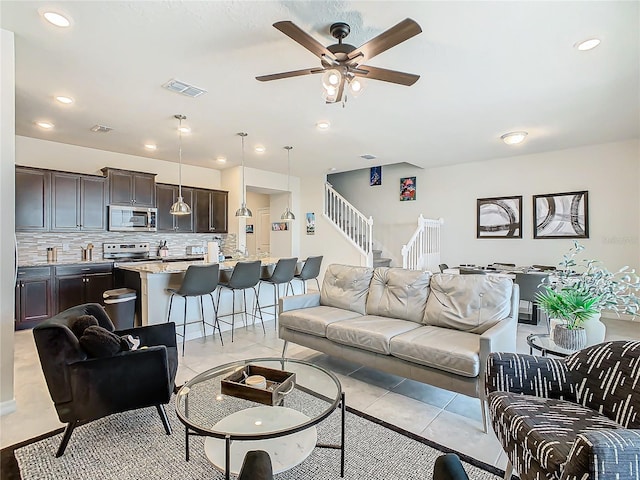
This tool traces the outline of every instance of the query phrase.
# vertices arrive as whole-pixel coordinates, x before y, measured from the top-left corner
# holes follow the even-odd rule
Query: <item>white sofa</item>
[[[481,399],[484,428],[486,424],[483,381],[486,359],[490,352],[515,352],[518,308],[519,302],[518,287],[509,278],[487,275],[431,274],[427,272],[386,267],[372,268],[332,264],[325,273],[321,292],[280,298],[279,335],[285,342],[283,357],[290,342],[380,370]]]

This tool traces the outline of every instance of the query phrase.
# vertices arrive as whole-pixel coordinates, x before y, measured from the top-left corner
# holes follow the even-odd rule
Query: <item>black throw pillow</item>
[[[82,348],[86,351],[89,356],[97,358],[113,356],[122,350],[121,338],[117,335],[99,326],[88,326],[85,330],[79,341]]]
[[[78,339],[80,339],[86,329],[91,326],[98,326],[99,324],[96,318],[92,315],[81,315],[74,320],[70,325],[71,330]]]

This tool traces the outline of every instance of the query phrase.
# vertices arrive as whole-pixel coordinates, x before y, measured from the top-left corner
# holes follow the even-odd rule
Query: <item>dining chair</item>
[[[303,293],[307,293],[307,280],[315,279],[317,286],[319,292],[320,288],[318,278],[320,271],[323,256],[309,256],[306,260],[300,273],[295,275],[294,278],[295,279],[302,281],[303,287]]]
[[[280,287],[280,285],[286,285],[285,292],[285,297],[288,293],[290,287],[293,294],[293,289],[291,282],[294,277],[298,259],[296,256],[291,258],[283,258],[279,259],[271,275],[261,278],[258,287],[257,294],[259,298],[261,286],[264,284],[270,284],[273,288],[273,304],[265,305],[259,308],[264,309],[272,307],[274,311],[273,315],[275,320],[277,320],[278,308],[278,298]]]

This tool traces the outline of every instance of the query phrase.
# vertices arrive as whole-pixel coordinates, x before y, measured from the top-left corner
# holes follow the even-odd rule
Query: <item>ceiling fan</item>
[[[342,42],[350,34],[350,26],[342,22],[335,23],[330,26],[330,34],[339,41],[338,43],[325,47],[307,33],[290,21],[284,21],[273,23],[274,27],[320,58],[321,67],[304,69],[255,77],[260,81],[268,81],[305,75],[322,73],[326,103],[341,103],[346,85],[350,85],[351,91],[356,92],[362,87],[356,77],[366,78],[404,85],[411,86],[419,79],[418,75],[364,65],[364,63],[379,54],[409,39],[422,31],[420,27],[414,20],[407,18],[364,44],[358,48]]]

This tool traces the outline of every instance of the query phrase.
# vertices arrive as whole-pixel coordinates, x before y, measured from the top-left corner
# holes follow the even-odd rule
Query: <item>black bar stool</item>
[[[271,284],[273,286],[274,298],[274,304],[261,307],[263,309],[270,307],[274,307],[274,320],[277,320],[278,307],[278,297],[280,284],[286,284],[285,292],[285,296],[287,295],[290,287],[293,294],[293,287],[290,283],[294,277],[298,259],[296,256],[291,258],[287,258],[279,259],[271,275],[265,278],[261,278],[258,288],[258,295],[259,297],[261,285],[265,283]]]
[[[246,289],[253,289],[256,303],[257,311],[260,317],[263,329],[266,333],[259,305],[259,300],[255,286],[259,283],[261,272],[261,260],[247,262],[238,262],[235,266],[228,282],[220,282],[217,298],[218,307],[219,309],[221,290],[225,288],[232,291],[232,313],[218,316],[220,318],[228,316],[232,317],[231,322],[220,320],[220,322],[231,325],[231,337],[233,343],[234,333],[234,323],[236,313],[244,313],[246,327],[246,315],[252,316],[255,324],[255,314],[247,312]],[[242,290],[243,294],[243,310],[236,312],[235,307],[235,290]]]
[[[167,292],[171,294],[167,322],[170,321],[171,312],[173,300],[176,295],[184,298],[184,317],[182,325],[183,329],[183,334],[175,333],[183,338],[182,355],[184,356],[185,343],[186,337],[186,325],[190,324],[199,323],[199,321],[195,321],[187,322],[187,305],[189,297],[200,297],[200,303],[203,327],[206,336],[206,324],[213,328],[213,336],[218,329],[222,345],[223,343],[220,326],[218,321],[217,308],[213,298],[213,293],[217,287],[219,282],[219,264],[213,264],[209,265],[191,265],[188,267],[181,285],[178,289],[167,289]],[[209,295],[211,299],[214,311],[214,320],[213,324],[205,322],[204,310],[202,296]]]
[[[321,264],[324,256],[310,256],[306,260],[302,269],[300,273],[294,276],[295,279],[302,281],[303,287],[303,293],[307,293],[307,288],[306,284],[307,280],[313,279],[317,282],[318,291],[320,291],[319,283],[317,277],[319,276]]]

